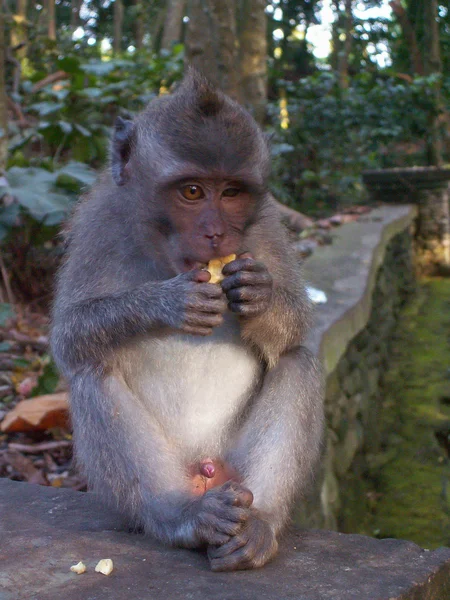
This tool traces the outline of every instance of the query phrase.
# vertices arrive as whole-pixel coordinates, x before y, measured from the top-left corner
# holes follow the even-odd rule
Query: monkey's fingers
[[[222,558],[232,553],[246,545],[248,540],[243,534],[237,535],[230,538],[222,545],[214,547],[210,545],[207,550],[208,557],[210,560],[215,559]]]
[[[211,276],[209,272],[207,270],[203,269],[193,269],[195,270],[188,271],[186,275],[189,280],[201,283],[205,283],[209,281]]]
[[[194,288],[195,292],[205,298],[218,299],[223,296],[223,292],[221,287],[217,285],[205,284],[203,283],[198,285]]]
[[[246,286],[259,286],[272,287],[272,277],[266,270],[257,272],[249,271],[243,271],[243,270],[227,276],[222,283],[222,288],[225,293],[234,288]]]
[[[226,310],[227,306],[227,302],[224,294],[222,294],[222,297],[218,299],[209,299],[195,298],[188,300],[187,307],[189,312],[194,312],[215,314],[222,315]]]
[[[224,544],[218,547],[214,547],[208,548],[208,556],[210,561],[212,571],[227,571],[238,570],[261,567],[271,559],[276,553],[278,549],[278,543],[273,532],[268,524],[257,517],[253,516],[237,535],[232,537]]]
[[[244,286],[242,287],[229,289],[226,296],[229,302],[254,302],[263,301],[267,299],[268,293],[267,287],[254,286]],[[269,296],[271,293],[269,290]]]
[[[195,326],[211,328],[218,327],[223,324],[223,318],[222,314],[218,313],[208,313],[201,311],[188,311],[185,316],[184,320],[184,324],[188,326]]]
[[[223,276],[228,276],[238,272],[239,271],[249,271],[258,272],[267,271],[266,266],[261,261],[256,261],[252,258],[239,258],[224,266],[223,271]]]
[[[205,337],[211,335],[213,332],[213,328],[202,327],[196,326],[183,325],[180,330],[184,333],[192,335],[197,335]]]
[[[227,498],[228,502],[234,506],[240,506],[244,508],[249,508],[253,502],[253,493],[247,488],[239,484],[234,481],[228,481],[221,487],[221,491],[227,493]]]

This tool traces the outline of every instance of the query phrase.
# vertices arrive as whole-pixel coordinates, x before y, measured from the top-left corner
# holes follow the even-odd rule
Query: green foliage
[[[52,172],[42,168],[30,167],[26,168],[18,167],[13,167],[7,171],[5,185],[0,187],[0,197],[6,196],[15,201],[0,205],[0,241],[4,240],[18,228],[41,226],[43,231],[47,228],[50,238],[54,235],[53,227],[60,225],[67,215],[77,195],[83,187],[92,184],[96,176],[94,170],[81,163],[71,162],[60,169]]]
[[[0,303],[0,326],[4,327],[7,323],[7,321],[15,316],[14,308],[11,304],[5,303]],[[0,349],[0,351],[4,351],[8,350],[8,347],[4,347],[6,348]],[[6,343],[1,343],[4,344]]]
[[[17,99],[22,106],[31,126],[24,129],[13,128],[9,146],[9,166],[26,166],[51,158],[52,168],[57,163],[73,160],[87,163],[95,167],[102,165],[106,158],[110,128],[118,114],[137,112],[157,94],[162,86],[168,88],[181,76],[183,68],[183,47],[179,45],[173,48],[173,54],[167,53],[163,56],[155,56],[144,52],[109,60],[94,58],[85,59],[72,52],[55,61],[55,70],[65,72],[67,77],[33,92],[33,85],[44,78],[46,73],[36,70],[31,80],[22,82],[21,95]]]
[[[58,385],[60,377],[55,363],[51,360],[50,356],[46,356],[45,359],[46,363],[42,372],[38,379],[37,386],[33,389],[32,396],[37,396],[54,393]]]
[[[353,78],[347,90],[340,90],[336,76],[330,73],[320,73],[301,80],[298,84],[279,82],[286,90],[288,99],[289,129],[276,128],[274,139],[274,192],[285,201],[288,197],[297,199],[302,210],[320,213],[337,205],[365,200],[365,192],[360,179],[361,170],[369,168],[401,166],[406,164],[425,164],[425,142],[431,117],[438,111],[433,91],[438,75],[417,78],[410,83],[396,77],[383,76],[375,79],[367,73]],[[279,105],[271,105],[273,122],[279,122]],[[449,81],[443,81],[443,97],[450,100]]]

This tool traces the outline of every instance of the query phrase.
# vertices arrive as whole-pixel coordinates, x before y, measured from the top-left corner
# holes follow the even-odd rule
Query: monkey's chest
[[[206,338],[186,335],[172,335],[158,339],[153,338],[145,339],[135,345],[131,362],[133,374],[127,376],[127,384],[165,431],[168,437],[180,441],[192,450],[209,447],[213,450],[221,433],[225,433],[232,425],[260,380],[261,365],[254,353],[242,343],[238,323],[231,314],[223,326],[217,329],[212,336]]]

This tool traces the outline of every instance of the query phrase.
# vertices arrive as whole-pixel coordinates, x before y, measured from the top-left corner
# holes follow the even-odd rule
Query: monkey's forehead
[[[211,172],[212,170],[221,171],[228,176],[237,176],[242,172],[251,173],[259,180],[264,180],[268,175],[270,159],[268,144],[262,132],[248,113],[240,107],[233,106],[232,110],[210,117],[205,117],[188,107],[180,107],[178,112],[166,110],[161,112],[157,106],[155,110],[150,108],[139,116],[137,122],[137,143],[140,152],[161,156],[170,156],[178,162],[190,163]]]

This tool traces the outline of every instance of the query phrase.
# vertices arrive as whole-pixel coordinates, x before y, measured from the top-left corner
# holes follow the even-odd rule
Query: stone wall
[[[333,245],[320,250],[305,263],[306,279],[327,294],[328,301],[317,307],[317,326],[308,345],[322,357],[326,378],[326,397],[325,406],[327,427],[323,466],[307,506],[299,505],[296,522],[333,529],[346,529],[346,514],[354,512],[354,505],[366,506],[365,491],[360,484],[361,475],[365,472],[367,459],[378,449],[380,434],[377,418],[381,400],[380,389],[389,358],[390,339],[402,306],[414,289],[413,242],[412,225],[416,212],[411,206],[378,208],[358,223],[351,223],[336,230]]]

